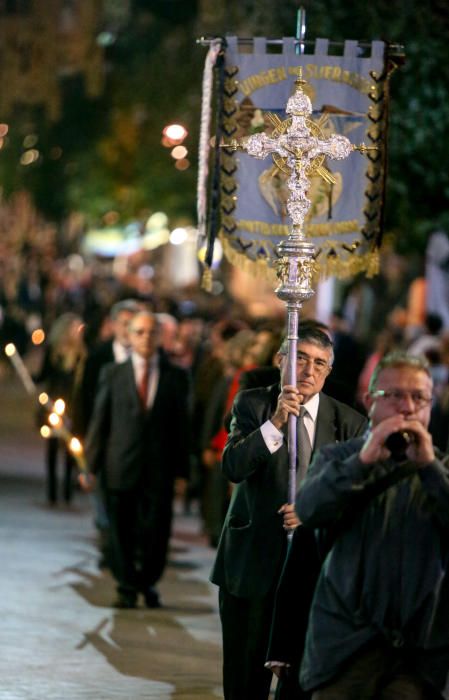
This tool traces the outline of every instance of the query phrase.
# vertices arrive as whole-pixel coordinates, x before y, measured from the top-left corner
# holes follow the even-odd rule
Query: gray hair
[[[160,324],[160,320],[158,319],[158,315],[150,310],[146,309],[139,308],[132,318],[130,325],[132,328],[137,318],[146,317],[154,319],[156,327],[159,331],[161,326]]]
[[[333,342],[327,333],[320,329],[317,325],[306,322],[305,321],[303,326],[299,325],[298,332],[298,343],[307,342],[317,346],[330,353],[329,366],[332,366],[334,358]],[[279,352],[282,355],[287,355],[288,349],[288,339],[285,338],[282,343]]]
[[[134,314],[141,310],[142,308],[141,304],[135,299],[131,298],[119,301],[113,304],[110,310],[110,315],[111,319],[115,320],[121,312],[125,311]]]
[[[409,368],[423,372],[431,378],[430,366],[428,361],[423,355],[411,355],[404,351],[394,351],[384,356],[379,362],[374,369],[369,382],[368,390],[371,394],[376,388],[379,375],[384,369]]]

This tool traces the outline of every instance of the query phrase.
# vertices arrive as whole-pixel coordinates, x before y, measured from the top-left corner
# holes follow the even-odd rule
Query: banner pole
[[[301,55],[305,53],[305,46],[304,42],[306,30],[306,12],[305,8],[301,6],[298,10],[297,14],[297,18],[296,33],[295,38],[299,41],[294,49],[296,53]]]
[[[302,306],[301,300],[297,298],[293,299],[289,298],[287,302],[287,383],[293,386],[297,386],[297,368],[296,364],[297,354],[298,330],[300,315],[300,310]],[[288,490],[287,499],[289,504],[295,504],[297,486],[297,477],[296,473],[297,463],[297,454],[298,446],[297,442],[298,430],[298,417],[290,413],[288,420],[288,452],[289,456],[288,477]],[[295,38],[299,40],[295,47],[296,54],[304,54],[305,48],[304,43],[306,27],[305,8],[301,6],[298,10],[297,15],[296,34]],[[287,535],[289,541],[292,539],[294,531],[290,530]]]

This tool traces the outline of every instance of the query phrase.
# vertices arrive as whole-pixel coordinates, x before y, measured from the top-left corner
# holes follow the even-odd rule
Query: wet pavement
[[[200,521],[195,513],[187,514],[178,503],[171,543],[169,563],[159,587],[164,608],[117,611],[110,607],[114,594],[114,584],[108,572],[98,568],[97,537],[88,496],[77,490],[72,504],[48,507],[45,500],[44,445],[34,424],[36,401],[29,397],[7,366],[2,369],[0,380],[2,403],[0,418],[0,700],[210,700],[222,697],[220,628],[217,611],[217,589],[207,581],[214,555],[201,533]]]

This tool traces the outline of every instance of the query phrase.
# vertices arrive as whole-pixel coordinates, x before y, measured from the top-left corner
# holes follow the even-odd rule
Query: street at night
[[[29,398],[9,367],[4,370],[1,382],[3,404],[0,447],[1,606],[2,610],[0,676],[0,700],[43,700],[158,699],[209,700],[222,697],[220,685],[220,638],[216,588],[207,582],[214,553],[199,533],[199,521],[195,515],[176,515],[170,551],[169,565],[160,586],[163,607],[159,609],[114,610],[110,606],[114,597],[114,583],[108,572],[98,568],[98,553],[89,496],[77,490],[72,504],[48,507],[45,498],[44,445],[34,424],[35,402]]]

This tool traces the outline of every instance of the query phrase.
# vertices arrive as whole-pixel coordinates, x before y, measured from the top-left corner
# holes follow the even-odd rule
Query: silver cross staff
[[[335,177],[322,165],[326,157],[337,160],[346,159],[355,149],[363,152],[377,149],[363,145],[355,146],[343,135],[334,135],[324,139],[320,126],[311,120],[312,104],[303,87],[306,83],[299,68],[295,92],[287,101],[286,112],[290,117],[283,121],[274,115],[268,115],[274,127],[271,137],[262,132],[222,145],[233,150],[240,149],[257,158],[262,159],[271,154],[276,166],[282,171],[289,174],[287,185],[290,191],[287,204],[287,210],[293,223],[286,240],[281,242],[277,248],[279,255],[276,273],[281,282],[274,293],[287,304],[287,331],[288,345],[287,368],[287,383],[296,386],[296,365],[299,310],[304,302],[313,296],[312,279],[315,268],[314,258],[315,250],[313,243],[306,240],[304,233],[304,222],[312,203],[307,196],[312,176],[318,174],[330,183],[335,183]],[[290,414],[288,425],[289,467],[288,502],[293,504],[296,496],[297,432],[297,417]]]

